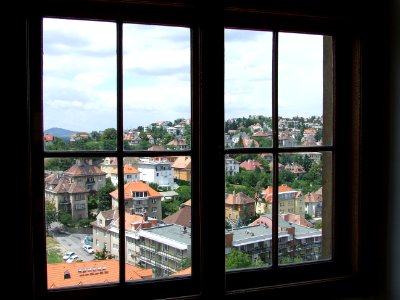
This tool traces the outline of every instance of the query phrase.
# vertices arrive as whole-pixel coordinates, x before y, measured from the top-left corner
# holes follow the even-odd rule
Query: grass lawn
[[[47,237],[46,239],[47,253],[47,263],[50,264],[61,263],[63,262],[62,255],[62,254],[59,248],[59,244],[56,239],[55,239],[51,237]]]

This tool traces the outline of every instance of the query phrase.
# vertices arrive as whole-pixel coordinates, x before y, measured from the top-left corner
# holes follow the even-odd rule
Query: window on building
[[[32,183],[39,182],[40,189],[34,188],[35,205],[46,211],[46,218],[35,216],[39,220],[49,219],[58,210],[42,197],[55,189],[52,183],[60,182],[77,170],[89,169],[94,173],[106,157],[117,157],[119,186],[110,192],[113,196],[111,204],[93,198],[95,191],[87,191],[88,216],[74,213],[74,204],[63,203],[63,223],[83,224],[101,204],[104,214],[114,208],[114,221],[118,220],[117,236],[120,247],[115,259],[126,257],[125,222],[131,213],[143,214],[148,208],[132,208],[132,197],[144,197],[144,192],[127,192],[132,183],[124,183],[124,163],[145,159],[151,163],[163,156],[176,166],[189,157],[193,161],[183,169],[193,169],[193,178],[178,177],[173,184],[179,194],[179,199],[164,203],[158,217],[159,221],[191,205],[197,207],[191,211],[192,232],[189,238],[193,276],[161,285],[156,279],[142,284],[132,284],[127,272],[130,267],[122,260],[116,262],[119,270],[115,279],[106,282],[139,291],[156,286],[157,298],[199,294],[202,279],[208,284],[212,273],[221,284],[217,291],[229,294],[244,289],[320,279],[322,275],[343,274],[348,262],[344,256],[350,252],[349,234],[343,228],[350,228],[350,216],[340,219],[344,207],[353,200],[350,175],[337,168],[339,163],[353,161],[354,152],[344,155],[350,133],[338,136],[332,128],[352,128],[351,118],[353,113],[344,91],[352,91],[351,78],[338,75],[351,73],[353,64],[344,64],[340,53],[351,53],[346,41],[339,51],[334,42],[341,37],[334,29],[336,23],[320,24],[312,18],[300,21],[290,15],[273,14],[263,11],[262,17],[251,11],[226,7],[224,12],[213,8],[211,18],[190,4],[166,6],[167,13],[154,3],[141,6],[129,2],[102,1],[114,9],[109,10],[95,0],[80,12],[79,6],[66,12],[44,3],[40,22],[32,20],[30,36],[32,118],[44,122],[34,122],[32,132],[37,133],[56,127],[74,130],[69,137],[57,139],[53,144],[33,143]],[[320,191],[323,199],[320,246],[314,257],[293,257],[287,254],[300,229],[285,217],[288,211],[278,210],[290,189],[299,200]],[[206,201],[210,196],[241,204],[228,228],[218,228],[206,221],[225,217],[222,202]],[[266,255],[254,254],[254,244],[245,246],[240,243],[240,237],[255,239],[260,235],[267,246]],[[38,291],[52,295],[50,286],[40,281],[46,275],[46,264],[38,258]],[[223,160],[233,158],[246,166],[238,168],[238,174],[226,175]],[[101,189],[108,179],[81,187],[71,178],[68,190]],[[61,167],[66,176],[34,179],[45,170]],[[242,255],[249,264],[228,266],[227,252]],[[33,234],[43,237],[33,241],[44,257],[47,249],[42,245],[46,224]],[[227,233],[233,233],[229,251],[215,247],[211,240],[229,240]],[[167,133],[166,128],[184,123],[185,131]],[[293,174],[292,163],[301,163],[306,173]],[[143,138],[145,131],[153,133],[155,146]],[[224,147],[224,134],[230,135],[233,145]],[[340,125],[336,122],[339,109],[346,112]],[[139,265],[151,269],[148,261],[142,260]],[[149,184],[154,194],[158,197],[157,186]],[[306,278],[304,270],[313,270],[312,275]],[[255,221],[255,212],[263,218]],[[317,154],[313,160],[307,153]],[[43,45],[39,41],[43,32]]]

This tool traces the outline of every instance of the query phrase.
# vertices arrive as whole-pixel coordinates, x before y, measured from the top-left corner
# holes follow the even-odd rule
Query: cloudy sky
[[[76,131],[90,132],[116,126],[116,23],[69,20],[45,19],[43,24],[44,82],[44,129],[59,127]],[[190,32],[189,28],[126,24],[123,29],[124,128],[134,128],[140,125],[144,126],[159,120],[172,120],[190,117]],[[225,118],[229,118],[261,114],[271,116],[271,80],[272,34],[268,32],[236,30],[228,29],[225,34]],[[284,117],[322,115],[322,36],[282,33],[279,36],[279,114]]]

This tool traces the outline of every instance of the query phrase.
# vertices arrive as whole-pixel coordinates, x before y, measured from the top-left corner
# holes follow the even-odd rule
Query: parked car
[[[74,259],[75,257],[75,259],[79,257],[73,252],[66,252],[63,257],[64,260],[66,261],[71,258]]]
[[[95,250],[89,245],[84,245],[83,248],[86,252],[90,254],[94,254],[95,252]]]
[[[77,255],[73,255],[68,259],[66,261],[67,263],[71,263],[77,261],[79,260],[77,259],[79,259]]]

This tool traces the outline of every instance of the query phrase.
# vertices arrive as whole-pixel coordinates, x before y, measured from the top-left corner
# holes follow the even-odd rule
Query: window
[[[346,211],[338,209],[347,207],[344,202],[336,203],[334,212],[332,202],[338,199],[349,199],[352,188],[348,181],[350,175],[339,176],[337,166],[339,162],[349,162],[354,155],[354,152],[347,159],[342,148],[349,147],[345,137],[336,136],[332,129],[333,126],[353,125],[350,121],[352,112],[341,96],[344,90],[351,90],[348,85],[349,77],[340,77],[335,72],[335,84],[346,87],[335,90],[339,95],[335,95],[335,106],[346,112],[342,125],[335,124],[336,114],[329,102],[324,103],[323,107],[331,107],[324,116],[328,118],[323,120],[324,137],[323,144],[309,146],[299,145],[300,142],[312,142],[318,132],[318,124],[314,125],[307,124],[306,120],[301,120],[302,128],[298,129],[302,132],[302,137],[294,135],[285,136],[284,131],[297,132],[298,121],[279,115],[279,111],[283,111],[282,105],[286,105],[285,101],[280,99],[278,95],[285,96],[291,104],[295,103],[283,91],[297,89],[299,94],[303,91],[301,86],[290,86],[294,81],[292,77],[287,82],[279,76],[290,77],[290,72],[285,74],[285,64],[279,59],[283,57],[279,51],[284,48],[280,43],[285,41],[294,32],[302,32],[303,36],[313,35],[322,38],[333,36],[336,38],[336,31],[332,30],[335,24],[323,25],[325,30],[320,30],[318,22],[307,19],[301,22],[294,17],[278,15],[274,17],[270,14],[264,12],[262,18],[249,10],[242,14],[240,9],[226,10],[226,18],[222,19],[222,12],[213,11],[220,17],[214,16],[218,22],[211,24],[211,28],[199,26],[193,23],[196,18],[191,18],[196,10],[191,4],[166,8],[171,14],[158,13],[152,14],[153,9],[158,10],[156,3],[140,8],[148,13],[141,17],[133,8],[132,15],[127,16],[124,8],[136,5],[125,3],[123,7],[116,3],[110,4],[115,10],[106,10],[94,0],[92,6],[99,9],[84,10],[79,15],[67,14],[44,4],[44,23],[52,21],[53,17],[64,18],[82,18],[81,22],[101,23],[103,33],[105,38],[112,31],[110,41],[118,41],[116,46],[114,42],[110,42],[113,46],[102,52],[95,52],[99,57],[113,53],[114,57],[106,60],[99,60],[105,64],[114,63],[116,67],[109,72],[93,72],[84,76],[77,76],[78,74],[69,73],[70,77],[76,79],[75,84],[82,84],[78,87],[83,88],[83,83],[94,74],[98,75],[95,79],[100,82],[105,77],[114,75],[115,81],[111,84],[115,92],[114,95],[104,93],[101,89],[92,95],[101,95],[102,105],[94,106],[102,108],[89,114],[84,113],[86,106],[73,99],[64,100],[59,98],[52,102],[46,103],[49,94],[54,86],[64,86],[58,81],[53,81],[54,78],[46,78],[46,71],[42,79],[40,74],[40,67],[32,67],[32,81],[30,85],[38,89],[37,84],[38,78],[44,82],[44,116],[48,115],[57,120],[61,120],[64,116],[72,116],[77,120],[83,120],[80,115],[71,114],[68,110],[73,106],[80,108],[80,113],[92,120],[105,119],[115,131],[99,132],[105,131],[106,127],[93,130],[100,134],[106,134],[108,138],[106,143],[96,144],[96,133],[89,137],[93,143],[87,145],[85,132],[75,132],[70,143],[76,148],[52,150],[51,145],[46,145],[44,150],[37,147],[32,154],[33,158],[41,158],[41,162],[33,163],[33,174],[43,171],[45,162],[53,158],[75,160],[84,159],[88,162],[78,162],[90,166],[88,158],[94,158],[99,166],[106,156],[117,158],[119,186],[115,196],[112,200],[112,208],[116,210],[119,218],[119,223],[123,225],[127,216],[124,211],[142,214],[147,208],[135,208],[132,204],[133,200],[128,198],[132,195],[143,197],[142,191],[130,190],[134,193],[123,193],[130,183],[123,184],[123,178],[124,158],[133,160],[150,158],[156,160],[161,156],[171,158],[171,165],[177,162],[172,160],[181,157],[188,157],[192,159],[190,168],[193,168],[192,178],[187,178],[188,172],[180,172],[176,167],[172,167],[176,182],[184,182],[191,194],[192,206],[197,208],[192,210],[191,221],[193,225],[190,239],[192,243],[192,268],[194,276],[179,282],[171,281],[171,286],[178,286],[182,289],[161,288],[157,293],[157,297],[161,297],[194,294],[200,290],[195,282],[200,282],[201,275],[199,271],[204,269],[206,277],[211,274],[211,266],[217,277],[218,282],[224,282],[226,277],[226,293],[231,293],[246,288],[270,286],[280,284],[298,282],[302,280],[317,280],[327,265],[331,271],[342,271],[347,266],[344,254],[350,251],[350,245],[345,243],[348,239],[333,240],[329,234],[333,229],[337,230],[346,237],[351,234],[344,230],[346,224],[351,225],[349,218],[344,218],[346,223],[336,224],[336,220],[340,219],[341,212]],[[263,170],[259,167],[254,167],[254,172],[260,172],[265,175],[264,181],[260,185],[266,191],[270,185],[270,200],[267,194],[257,194],[259,199],[266,198],[264,204],[265,208],[271,216],[269,227],[271,231],[270,239],[259,241],[253,243],[264,242],[271,247],[265,255],[268,259],[263,258],[261,254],[255,253],[254,245],[238,246],[239,252],[245,252],[256,264],[259,256],[264,263],[260,268],[251,268],[244,270],[237,270],[225,273],[225,249],[216,249],[208,235],[221,240],[228,238],[222,228],[215,228],[205,220],[216,220],[224,216],[223,206],[215,201],[207,201],[201,197],[224,198],[225,192],[226,180],[223,159],[234,156],[256,156],[265,154],[272,157],[271,164],[262,164]],[[330,245],[321,247],[326,250],[325,261],[319,259],[309,264],[299,264],[295,262],[289,266],[281,267],[285,264],[280,259],[279,253],[286,253],[290,250],[289,243],[293,241],[293,237],[289,231],[279,231],[278,208],[283,202],[279,191],[280,187],[287,183],[289,177],[295,183],[294,175],[297,179],[297,174],[292,173],[292,169],[285,170],[286,162],[294,158],[290,157],[296,155],[296,159],[305,161],[305,152],[321,153],[323,163],[321,172],[333,174],[331,178],[325,178],[329,185],[325,190],[326,195],[334,195],[328,201],[329,215],[334,215],[336,219],[329,221],[326,217],[322,225],[324,234],[320,242],[325,245],[329,239],[334,248],[334,257]],[[149,90],[139,89],[134,85],[144,81],[144,77],[156,73],[163,77],[163,70],[143,65],[140,55],[136,54],[131,57],[124,57],[123,49],[130,47],[135,47],[135,43],[128,40],[144,28],[148,31],[151,25],[137,25],[133,22],[144,24],[160,24],[167,25],[173,28],[178,27],[185,30],[175,36],[183,39],[185,44],[189,40],[195,44],[190,45],[191,51],[191,76],[184,75],[187,85],[181,90],[182,94],[189,95],[187,103],[173,107],[178,111],[184,111],[188,115],[182,120],[171,120],[189,126],[189,136],[184,136],[181,131],[176,133],[167,130],[172,124],[165,123],[161,120],[164,115],[160,115],[155,118],[151,117],[146,119],[150,124],[143,123],[142,125],[130,123],[137,119],[140,114],[153,114],[159,104],[172,104],[168,102],[156,102],[161,93],[153,93]],[[231,39],[233,44],[243,42],[239,36],[245,27],[249,35],[245,40],[254,41],[256,31],[267,38],[258,40],[255,44],[239,55],[249,54],[243,57],[233,55],[230,59],[237,62],[244,61],[248,62],[250,67],[255,67],[264,77],[264,83],[257,82],[249,87],[248,97],[255,97],[245,101],[237,101],[234,89],[252,81],[251,74],[248,69],[241,69],[239,64],[229,66],[224,61],[224,29],[226,37]],[[247,128],[242,132],[232,133],[232,143],[240,143],[241,147],[224,148],[224,142],[221,137],[225,134],[226,127],[221,125],[225,115],[225,126],[229,119],[242,118],[242,125],[236,127]],[[234,110],[238,111],[245,106],[252,106],[255,102],[266,107],[262,112],[266,119],[259,124],[245,124],[253,115],[261,113],[257,110],[249,116],[227,116]],[[146,150],[154,146],[146,148],[145,133],[150,128],[154,131],[166,131],[164,141],[167,150]],[[139,291],[143,291],[144,287],[159,286],[157,281],[151,282],[141,285],[130,284],[128,278],[123,278],[127,267],[123,262],[119,262],[121,278],[117,278],[116,282],[121,281],[121,285]],[[232,215],[239,223],[251,218],[255,213],[254,209],[250,205],[238,208],[232,207]],[[242,79],[235,84],[225,84],[229,95],[224,95],[224,62],[226,67],[225,80],[231,80],[233,72],[242,73]],[[125,233],[122,229],[117,232],[119,243],[119,258],[125,257]],[[174,59],[179,55],[168,57],[153,56],[171,64],[166,67],[187,70],[187,66],[176,66]],[[41,101],[42,95],[33,93],[32,100],[33,112],[40,114]],[[264,53],[265,62],[251,62],[251,51],[259,51]],[[303,275],[303,271],[309,269],[317,270],[310,279],[300,275],[296,280],[294,275],[286,276],[290,271],[294,274]],[[165,77],[163,94],[173,97],[173,91],[168,89],[171,78]],[[143,170],[140,179],[145,182],[152,182],[151,177],[155,175]],[[43,203],[43,188],[39,191],[35,190],[36,203]],[[51,61],[44,59],[44,69],[54,74],[62,69],[47,69]],[[56,32],[44,33],[45,38],[50,39],[61,35]],[[257,236],[257,232],[252,232],[252,228],[242,234],[253,238]],[[34,53],[35,49],[39,52],[40,47],[35,48],[35,43],[31,48],[33,52],[32,62],[40,58]],[[296,201],[293,207],[281,206],[285,210],[301,210],[301,207],[296,207]],[[32,39],[38,38],[41,34],[35,33],[36,28],[33,22]],[[73,212],[73,204],[66,203],[64,210]],[[100,181],[93,181],[93,185],[90,185],[90,189],[96,190]],[[51,114],[51,105],[58,106],[58,113]],[[39,238],[35,243],[38,249],[44,250]],[[348,71],[352,69],[346,65],[338,71],[347,74],[344,70]],[[45,55],[58,49],[45,47]],[[236,48],[225,45],[225,52],[228,58],[230,49]],[[149,263],[144,256],[139,264],[144,265]],[[43,129],[47,129],[49,120],[44,119]],[[44,263],[38,275],[46,273]],[[81,39],[75,35],[70,35],[77,37],[84,47],[86,38]],[[340,55],[334,63],[343,64]],[[203,255],[211,259],[206,262],[201,259]],[[72,53],[72,49],[64,48],[65,53]],[[33,128],[32,132],[41,132],[40,128]],[[142,104],[141,110],[135,112],[135,108]],[[232,181],[230,187],[241,185]],[[333,85],[333,81],[328,78],[326,83]],[[103,112],[107,110],[107,118],[102,117]],[[82,219],[81,215],[76,215],[76,221]],[[327,54],[338,51],[335,47]],[[275,82],[271,85],[265,84],[271,80]],[[78,148],[85,143],[85,149]],[[39,290],[45,286],[39,283]],[[334,77],[327,71],[326,76]],[[239,190],[235,190],[235,195],[240,194]],[[198,16],[203,20],[208,20],[203,16]],[[124,41],[129,41],[129,45],[124,45]],[[143,100],[151,98],[154,102]],[[220,289],[225,289],[225,285],[222,284]],[[266,130],[266,136],[260,135]],[[46,181],[43,179],[32,179],[32,181],[39,180]],[[161,183],[168,189],[167,183]],[[295,72],[299,77],[302,72]],[[297,47],[286,47],[293,50]],[[192,35],[188,39],[190,29]],[[130,82],[135,83],[128,88]],[[237,243],[234,236],[232,242]],[[128,114],[133,112],[133,118]],[[49,182],[43,182],[42,187]],[[200,234],[206,235],[200,239]],[[88,197],[93,193],[87,192]],[[95,19],[99,21],[86,21]],[[159,136],[154,134],[156,140]],[[204,264],[201,269],[199,264]],[[327,91],[333,91],[327,87]],[[294,190],[298,187],[290,187]],[[244,281],[244,277],[250,279]],[[190,283],[188,286],[182,283]],[[51,294],[51,290],[45,293]],[[80,66],[76,63],[71,65]],[[36,234],[41,235],[39,230]],[[141,254],[143,249],[138,250]],[[97,246],[99,241],[95,240]],[[151,165],[154,162],[148,161]],[[309,189],[310,193],[315,192]],[[47,18],[49,14],[52,18]],[[64,111],[60,107],[65,107]],[[75,96],[72,94],[67,97]],[[210,118],[216,115],[216,118]],[[270,17],[272,21],[268,21]],[[109,29],[106,25],[110,25]],[[312,129],[316,129],[315,133]]]

